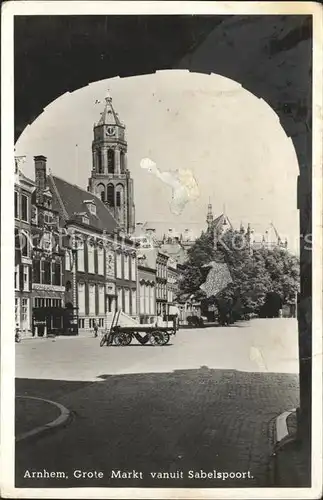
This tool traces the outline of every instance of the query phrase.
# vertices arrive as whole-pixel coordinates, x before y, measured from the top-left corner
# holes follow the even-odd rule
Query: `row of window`
[[[101,247],[95,247],[89,243],[87,245],[87,267],[86,272],[94,274],[104,275],[104,249]],[[85,271],[85,262],[84,245],[82,242],[78,242],[76,265],[77,270],[83,272]],[[69,271],[72,270],[73,264],[73,259],[72,252],[68,248],[65,252],[65,269]]]
[[[167,278],[167,268],[166,264],[162,264],[158,263],[156,265],[156,276],[162,278]]]
[[[79,315],[92,314],[105,314],[105,287],[101,285],[78,283],[78,299]],[[136,290],[117,288],[117,302],[116,307],[119,308],[127,314],[136,315]]]
[[[107,154],[107,161],[108,173],[112,173],[112,174],[116,172],[116,154],[114,150],[112,149],[108,149]],[[96,153],[98,169],[98,173],[105,173],[104,170],[104,155],[106,154],[104,150],[100,150],[96,152]],[[120,169],[122,173],[124,172],[125,168],[125,153],[122,151],[120,151]]]
[[[104,249],[99,246],[96,247],[89,243],[87,243],[87,267],[86,264],[84,248],[84,242],[78,241],[77,255],[76,262],[76,267],[78,271],[91,273],[92,274],[98,274],[104,276],[105,272],[105,266]],[[116,253],[116,277],[122,279],[136,281],[136,257],[127,255],[126,254]],[[15,249],[20,249],[22,257],[30,257],[30,235],[27,231],[20,232],[15,228]],[[71,271],[73,267],[73,256],[71,250],[66,249],[65,254],[65,268],[67,271]],[[52,248],[52,236],[48,233],[44,233],[42,237],[42,247],[50,251]],[[44,283],[50,284],[47,273]],[[39,279],[38,274],[36,283],[42,283]]]
[[[30,277],[29,275],[30,271],[30,267],[25,265],[20,266],[19,264],[15,266],[14,274],[14,278],[15,290],[28,291],[30,291]],[[21,277],[22,279],[22,284],[20,281]]]
[[[120,208],[123,204],[124,198],[124,187],[120,184],[115,187],[113,184],[108,184],[107,189],[103,184],[99,184],[96,189],[97,194],[103,202],[107,201],[108,205],[111,207],[116,207]]]
[[[51,307],[62,307],[62,300],[60,299],[43,298],[35,297],[33,300],[33,306],[34,308]]]
[[[79,283],[78,286],[78,298],[79,316],[87,313],[86,309],[88,310],[88,314],[105,314],[105,287],[106,286],[102,285]],[[87,308],[85,307],[87,303]]]
[[[26,222],[29,222],[29,201],[28,196],[25,195],[16,191],[14,193],[14,215],[16,219],[19,219]]]
[[[159,299],[166,299],[167,297],[167,285],[162,283],[157,283],[156,288],[156,298]]]
[[[104,249],[101,247],[95,247],[89,243],[87,245],[87,269],[85,269],[85,261],[84,244],[78,242],[76,265],[77,270],[81,272],[96,273],[100,275],[104,275],[105,262],[104,255]],[[116,278],[135,281],[136,279],[136,257],[117,253],[116,256]],[[71,270],[73,265],[71,252],[66,249],[65,260],[65,266],[66,270]]]
[[[137,310],[136,301],[137,299],[136,290],[132,289],[132,290],[125,288],[126,289],[121,288],[117,288],[117,307],[126,313],[126,314],[135,315]]]
[[[141,284],[140,287],[140,314],[149,314],[154,315],[155,313],[155,288],[153,285]]]
[[[104,326],[104,318],[90,318],[89,321],[89,327],[90,329],[94,328],[95,321],[99,328],[103,328]],[[79,329],[84,329],[85,327],[85,320],[84,318],[80,318],[78,321],[78,325]]]
[[[62,274],[61,263],[58,261],[42,260],[33,260],[33,276],[32,274],[33,283],[40,284],[60,286],[62,285]]]
[[[130,280],[135,281],[136,279],[136,259],[134,256],[130,256],[125,254],[117,253],[116,256],[116,277],[120,279]]]
[[[15,297],[15,322],[20,328],[27,329],[29,328],[29,299],[25,298],[20,299],[19,297]]]

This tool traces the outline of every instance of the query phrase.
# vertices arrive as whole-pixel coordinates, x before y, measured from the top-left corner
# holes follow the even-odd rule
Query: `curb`
[[[41,398],[29,396],[16,396],[16,398],[23,399],[29,399],[41,401],[51,404],[57,407],[60,411],[60,416],[47,424],[37,427],[32,430],[16,436],[15,441],[18,442],[28,439],[58,428],[64,426],[68,421],[71,417],[71,412],[65,407],[59,403],[49,400]]]
[[[279,415],[276,419],[276,446],[284,440],[289,434],[287,423],[287,419],[292,413],[296,413],[296,409],[291,409],[293,410],[283,412],[283,413]]]
[[[273,447],[272,452],[269,458],[268,466],[267,471],[269,481],[271,485],[277,487],[278,469],[277,456],[280,450],[286,445],[291,442],[295,440],[295,435],[289,432],[287,423],[287,419],[292,413],[296,413],[297,409],[291,409],[293,410],[285,411],[273,419]]]
[[[277,451],[286,443],[290,441],[295,439],[295,436],[290,434],[288,429],[287,422],[287,418],[292,414],[297,412],[296,408],[292,409],[293,410],[286,411],[281,414],[276,418],[275,435],[275,442],[273,455],[275,456]]]

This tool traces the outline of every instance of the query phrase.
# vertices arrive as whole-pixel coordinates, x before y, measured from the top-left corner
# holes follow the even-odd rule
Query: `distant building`
[[[275,248],[288,249],[288,243],[287,239],[283,240],[280,236],[276,228],[272,222],[267,228],[263,234],[258,234],[255,230],[251,228],[249,223],[246,232],[242,225],[240,231],[245,234],[249,243],[250,251],[261,248],[273,249]]]
[[[167,264],[169,257],[157,248],[139,248],[138,253],[140,269],[140,277],[143,278],[143,274],[147,275],[147,269],[142,269],[145,267],[150,269],[150,277],[152,277],[152,271],[155,271],[155,294],[154,294],[156,303],[155,308],[155,315],[163,315],[167,314]],[[142,283],[143,286],[139,286],[140,308],[141,313],[144,309],[143,308],[144,301],[148,301],[145,297],[145,293],[150,293],[146,291],[148,283]]]
[[[251,226],[249,222],[246,230],[241,222],[240,229],[240,233],[245,236],[247,245],[250,250],[251,251],[258,248],[278,248],[287,249],[288,243],[286,239],[283,241],[273,223],[270,224],[264,233],[257,233]],[[214,243],[216,244],[219,240],[227,231],[235,229],[234,228],[226,214],[224,213],[214,219],[211,202],[208,204],[206,221],[207,223],[207,231],[213,231]]]
[[[170,257],[169,258],[167,262],[167,303],[174,306],[177,301],[178,291],[178,279],[177,264],[176,260]]]
[[[164,316],[167,312],[167,263],[169,258],[167,254],[165,254],[158,250],[156,257],[156,309],[157,315],[161,315]]]
[[[207,216],[206,220],[207,224],[207,231],[210,232],[212,231],[213,233],[214,244],[216,244],[223,235],[228,231],[234,229],[229,219],[225,213],[222,213],[219,217],[214,218],[212,210],[212,205],[209,201],[207,212]]]
[[[138,250],[138,282],[139,304],[139,315],[141,323],[153,323],[156,319],[156,254],[153,252],[142,250]]]
[[[187,259],[187,252],[194,244],[196,239],[192,229],[185,228],[184,230],[180,232],[173,228],[169,228],[167,233],[160,234],[155,224],[146,222],[144,223],[137,223],[135,231],[132,237],[140,246],[142,248],[158,248],[161,252],[166,254],[177,262],[183,264]]]

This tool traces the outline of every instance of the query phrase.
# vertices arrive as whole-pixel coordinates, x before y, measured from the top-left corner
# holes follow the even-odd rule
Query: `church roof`
[[[47,176],[53,188],[53,209],[65,212],[70,220],[74,220],[77,213],[86,213],[89,219],[89,225],[101,231],[105,230],[111,234],[117,227],[117,222],[105,204],[97,197],[93,196],[93,202],[96,207],[96,214],[91,213],[85,201],[89,201],[89,192],[82,189],[81,188],[55,176]]]
[[[221,215],[215,218],[211,224],[214,229],[220,229],[224,226],[228,226],[228,228],[232,229],[233,227],[230,221],[226,215],[225,214],[221,214]]]
[[[117,113],[116,113],[112,104],[112,99],[109,95],[105,99],[105,106],[100,118],[97,124],[97,126],[104,125],[117,125],[123,127],[124,127]]]

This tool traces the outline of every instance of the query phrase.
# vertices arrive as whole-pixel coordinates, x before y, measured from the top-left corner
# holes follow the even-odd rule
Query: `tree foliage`
[[[202,233],[193,246],[189,249],[185,272],[180,287],[182,293],[192,295],[197,299],[202,299],[206,296],[200,289],[201,284],[205,282],[209,270],[206,266],[212,261],[226,262],[231,274],[233,283],[227,286],[219,295],[224,298],[234,298],[242,304],[243,309],[252,312],[258,310],[264,303],[267,292],[275,292],[280,295],[284,304],[292,303],[299,288],[299,262],[297,258],[286,250],[278,247],[272,248],[263,247],[250,251],[244,234],[234,230],[230,230],[224,234],[215,247],[212,232]]]

